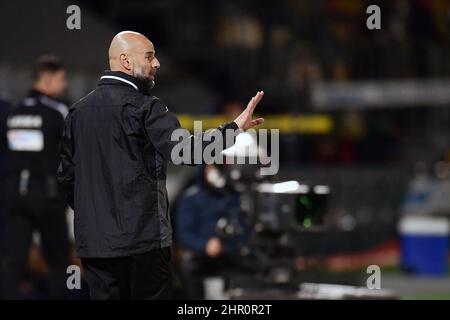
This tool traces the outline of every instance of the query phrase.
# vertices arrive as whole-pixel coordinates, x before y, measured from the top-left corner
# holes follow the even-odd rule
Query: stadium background
[[[279,180],[316,181],[330,186],[332,190],[326,216],[330,227],[324,234],[304,232],[301,243],[303,255],[298,260],[298,270],[306,281],[360,285],[365,285],[365,267],[376,263],[383,268],[383,288],[393,288],[402,298],[450,298],[450,279],[447,274],[436,279],[411,275],[400,268],[402,250],[399,240],[398,222],[408,212],[412,186],[419,178],[440,182],[448,192],[450,173],[450,1],[441,0],[366,1],[362,0],[278,1],[182,1],[178,0],[86,1],[17,1],[0,2],[0,97],[16,102],[23,98],[31,83],[30,68],[37,55],[50,52],[59,55],[68,67],[69,86],[65,100],[70,105],[95,87],[99,75],[107,66],[107,50],[111,37],[120,30],[134,30],[147,35],[155,45],[161,66],[154,92],[179,116],[184,126],[190,128],[193,119],[208,120],[211,128],[259,88],[267,93],[257,112],[267,118],[266,128],[279,128],[281,133]],[[177,198],[181,185],[191,177],[195,169],[171,167],[167,186],[172,201]],[[66,9],[71,3],[81,7],[81,30],[68,30]],[[368,30],[366,9],[372,3],[381,7],[381,30]],[[46,273],[37,248],[31,254],[32,272],[39,276]],[[434,208],[423,200],[421,215],[434,215]],[[441,214],[450,215],[448,197],[440,204]]]

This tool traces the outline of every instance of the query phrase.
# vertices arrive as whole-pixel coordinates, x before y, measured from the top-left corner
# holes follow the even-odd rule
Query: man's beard
[[[143,71],[141,67],[139,66],[135,66],[133,69],[133,76],[138,79],[143,83],[145,87],[144,89],[146,92],[147,94],[155,85],[155,81],[151,79],[143,73]]]

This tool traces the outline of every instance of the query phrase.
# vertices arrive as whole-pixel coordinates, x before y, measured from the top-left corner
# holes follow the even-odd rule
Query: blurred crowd
[[[263,88],[268,93],[258,111],[263,114],[274,113],[301,114],[318,112],[311,98],[313,88],[320,83],[344,83],[369,80],[379,81],[396,80],[440,79],[450,77],[450,0],[402,0],[396,1],[338,0],[301,1],[281,0],[275,7],[271,1],[198,1],[194,4],[181,1],[173,1],[165,5],[154,4],[151,10],[121,12],[124,7],[118,1],[105,12],[103,0],[90,5],[94,11],[118,18],[119,25],[151,30],[151,36],[171,62],[161,72],[165,83],[178,84],[180,78],[195,78],[214,95],[205,106],[201,105],[186,112],[221,113],[224,105],[232,101],[245,101],[255,88]],[[390,165],[408,162],[447,160],[450,152],[449,142],[433,141],[444,129],[448,134],[448,111],[424,105],[417,108],[404,107],[393,111],[390,106],[372,111],[361,108],[349,110],[344,106],[338,111],[326,112],[335,122],[335,130],[329,135],[308,136],[293,134],[283,136],[281,150],[284,155],[281,160],[288,164],[339,164],[343,165],[364,164]],[[381,8],[381,30],[368,30],[366,7],[375,4]],[[191,88],[187,79],[185,90],[202,94],[200,89]],[[135,1],[136,5],[144,9],[144,1]],[[176,102],[173,109],[185,112]]]
[[[309,87],[320,81],[346,81],[364,79],[384,79],[445,77],[450,74],[449,50],[450,26],[449,16],[450,2],[445,0],[408,0],[392,1],[340,0],[298,1],[282,0],[274,7],[270,1],[214,1],[201,1],[195,5],[176,1],[170,5],[155,8],[155,16],[170,16],[169,12],[174,8],[184,13],[181,19],[165,21],[159,33],[153,32],[156,42],[170,50],[172,59],[179,62],[181,66],[214,84],[217,91],[224,95],[246,95],[251,88],[260,85],[272,93],[266,108],[276,112],[295,112],[307,110],[311,107],[308,98]],[[366,28],[366,8],[372,4],[379,5],[381,12],[381,29],[374,31]],[[140,24],[142,17],[135,13],[124,16],[122,23]]]

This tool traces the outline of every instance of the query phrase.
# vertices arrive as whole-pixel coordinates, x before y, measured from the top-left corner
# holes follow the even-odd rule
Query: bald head
[[[109,47],[109,62],[111,71],[120,71],[145,81],[154,81],[155,75],[160,66],[159,62],[155,55],[155,50],[152,42],[145,36],[139,33],[131,31],[123,31],[114,36]]]

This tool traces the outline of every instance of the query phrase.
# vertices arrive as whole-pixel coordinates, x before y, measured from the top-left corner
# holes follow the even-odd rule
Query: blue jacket
[[[242,233],[224,242],[224,251],[229,253],[238,249],[240,243],[245,243],[248,235],[248,230],[240,210],[240,205],[239,196],[236,192],[225,195],[213,192],[203,185],[198,182],[186,190],[181,197],[175,215],[176,237],[181,246],[195,253],[204,254],[207,241],[212,237],[220,237],[217,227],[218,220],[223,217],[229,221],[233,220],[238,222],[243,228]]]

